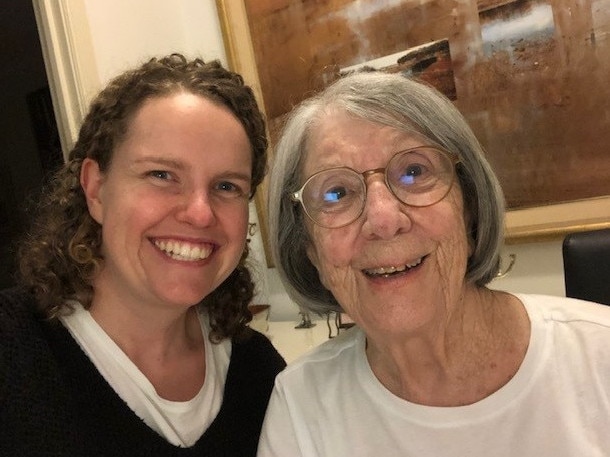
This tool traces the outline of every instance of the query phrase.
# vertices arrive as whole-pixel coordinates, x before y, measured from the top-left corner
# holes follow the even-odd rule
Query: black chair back
[[[610,305],[610,229],[597,230],[573,233],[566,236],[563,242],[562,250],[563,256],[565,285],[567,297],[577,298]]]

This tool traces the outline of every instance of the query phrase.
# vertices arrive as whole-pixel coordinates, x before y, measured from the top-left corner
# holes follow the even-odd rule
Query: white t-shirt
[[[360,456],[399,457],[610,457],[610,307],[566,298],[528,295],[516,295],[524,304],[531,321],[531,339],[524,359],[517,373],[505,386],[479,402],[462,407],[432,407],[411,403],[392,394],[375,377],[365,356],[365,335],[357,328],[353,328],[296,361],[278,375],[263,427],[258,456],[295,457],[355,457]]]
[[[219,344],[212,344],[208,338],[210,330],[207,314],[198,312],[205,343],[206,372],[203,386],[197,395],[189,401],[181,402],[167,400],[160,397],[151,383],[137,367],[79,303],[71,302],[75,310],[72,314],[60,318],[62,322],[110,385],[135,413],[150,427],[175,446],[189,447],[196,443],[218,414],[223,398],[224,387],[231,354],[231,341],[226,339]]]

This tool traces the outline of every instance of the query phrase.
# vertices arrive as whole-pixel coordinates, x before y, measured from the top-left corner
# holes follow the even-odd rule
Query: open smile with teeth
[[[412,263],[399,266],[394,266],[382,267],[371,269],[367,269],[363,272],[368,276],[382,276],[387,277],[391,275],[400,273],[405,271],[416,267],[422,263],[423,258],[419,258],[418,260]]]
[[[175,260],[188,261],[197,261],[205,259],[213,252],[213,245],[196,245],[184,242],[168,240],[155,240],[153,244],[171,258]]]

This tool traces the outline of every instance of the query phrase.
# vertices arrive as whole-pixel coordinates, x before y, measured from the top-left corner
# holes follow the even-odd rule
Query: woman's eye
[[[400,175],[400,182],[404,185],[409,185],[413,184],[420,178],[428,174],[428,170],[424,165],[418,164],[412,164],[407,166],[404,170]]]
[[[224,181],[217,184],[216,188],[224,194],[235,196],[240,196],[244,195],[243,189],[238,185],[234,183],[228,181]]]
[[[169,180],[173,177],[172,176],[168,171],[158,170],[153,170],[148,173],[148,175],[161,180]]]
[[[421,165],[417,164],[413,164],[408,167],[405,171],[406,173],[404,174],[411,176],[418,176],[422,175],[425,171],[425,167]]]
[[[332,203],[337,202],[346,196],[348,192],[346,188],[342,187],[335,187],[323,192],[323,199],[325,203]]]

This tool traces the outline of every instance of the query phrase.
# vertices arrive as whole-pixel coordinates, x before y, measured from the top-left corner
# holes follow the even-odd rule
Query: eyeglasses
[[[426,207],[441,201],[449,192],[455,179],[455,166],[459,161],[456,155],[434,147],[424,146],[396,152],[385,167],[369,170],[360,173],[348,167],[335,167],[318,172],[309,177],[298,191],[291,194],[291,200],[300,202],[306,214],[315,224],[327,228],[339,228],[354,222],[363,213],[366,201],[367,187],[366,179],[370,176],[379,173],[383,173],[387,187],[398,200],[406,205],[414,207]]]

